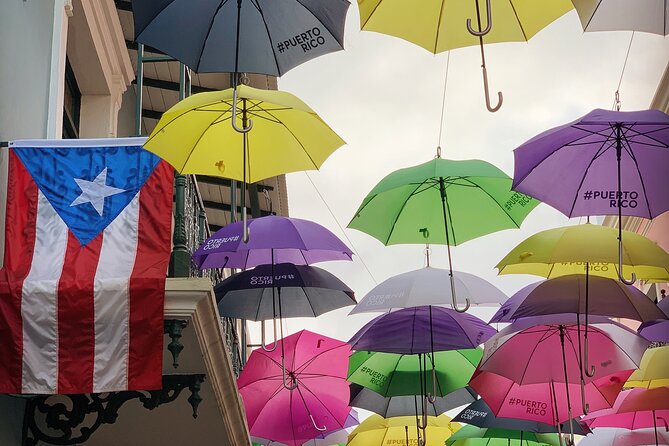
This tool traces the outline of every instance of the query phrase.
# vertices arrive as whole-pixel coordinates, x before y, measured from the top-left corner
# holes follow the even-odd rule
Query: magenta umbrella
[[[272,439],[291,446],[297,446],[318,436],[344,428],[351,409],[348,404],[349,384],[346,380],[350,348],[349,344],[318,334],[304,330],[278,341],[282,346],[283,354],[276,351],[269,352],[259,349],[253,351],[237,382],[240,393],[243,399],[250,431],[253,436]],[[288,383],[282,371],[282,363],[285,359]]]

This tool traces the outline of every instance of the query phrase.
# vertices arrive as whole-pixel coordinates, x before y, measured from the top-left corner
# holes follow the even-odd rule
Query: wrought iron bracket
[[[197,419],[197,408],[202,399],[199,393],[201,385],[205,378],[205,374],[192,374],[188,375],[163,375],[161,390],[141,391],[125,391],[94,394],[52,395],[31,397],[27,402],[24,416],[23,435],[23,446],[35,446],[40,442],[59,446],[85,443],[101,425],[116,423],[119,409],[127,402],[137,398],[146,409],[152,410],[161,405],[175,401],[183,390],[188,388],[192,394],[188,399],[193,411],[192,416]]]
[[[164,322],[164,333],[169,335],[172,341],[168,344],[167,348],[172,355],[174,368],[178,368],[179,365],[178,360],[180,354],[184,347],[181,341],[183,329],[188,326],[188,321],[184,320],[165,319]]]

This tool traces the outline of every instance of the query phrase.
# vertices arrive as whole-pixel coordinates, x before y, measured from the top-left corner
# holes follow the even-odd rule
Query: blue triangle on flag
[[[116,146],[112,147],[98,147],[46,148],[18,147],[14,149],[40,190],[82,245],[86,245],[95,238],[115,219],[132,200],[143,186],[160,160],[156,155],[145,150],[140,146]]]

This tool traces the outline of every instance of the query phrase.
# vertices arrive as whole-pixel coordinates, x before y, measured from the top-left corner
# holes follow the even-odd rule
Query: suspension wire
[[[447,86],[448,75],[449,71],[450,59],[450,51],[448,51],[447,54],[446,68],[445,72],[443,90],[442,101],[440,122],[439,129],[439,134],[437,146],[439,147],[441,146],[442,138],[443,123],[445,110],[445,105]]]
[[[360,254],[359,253],[339,222],[331,208],[320,191],[315,184],[308,172],[304,171],[305,174],[311,184],[319,197],[327,209],[331,216],[346,239],[349,245],[362,264],[365,269],[376,286],[378,283]]]
[[[614,110],[619,111],[621,107],[621,102],[619,96],[619,92],[625,72],[632,45],[635,33],[636,32],[632,31],[629,43],[624,62],[621,72],[618,84],[616,89],[615,94],[614,102],[612,108]]]

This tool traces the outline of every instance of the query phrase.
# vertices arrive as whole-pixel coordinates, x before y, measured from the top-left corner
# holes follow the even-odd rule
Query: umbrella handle
[[[327,430],[327,426],[323,426],[322,428],[317,425],[313,415],[309,414],[309,416],[313,425],[315,429],[321,432],[323,432]]]
[[[636,275],[633,271],[632,276],[630,281],[626,280],[623,276],[622,272],[623,262],[622,257],[623,259],[623,245],[622,240],[619,236],[618,243],[618,270],[617,272],[620,283],[621,282],[628,285],[633,285],[636,281]]]
[[[586,416],[589,412],[589,405],[586,401],[585,396],[585,385],[583,380],[581,380],[581,397],[582,409],[584,413]]]
[[[665,417],[656,416],[656,420],[660,420],[664,425],[665,431],[668,432],[669,432],[669,425]]]
[[[243,230],[242,239],[243,243],[248,243],[249,239],[248,221],[247,216],[246,208],[245,203],[242,209]]]
[[[589,343],[586,337],[584,344],[584,359],[583,357],[584,365],[584,372],[587,376],[591,378],[594,377],[595,373],[595,366],[591,365],[589,367],[589,353],[588,355],[589,349]]]
[[[460,309],[458,306],[456,295],[454,279],[452,272],[451,271],[450,278],[451,287],[452,295],[452,303],[453,309],[459,313],[465,313],[470,307],[470,302],[469,298],[465,298],[465,304],[466,304],[464,309]]]
[[[236,123],[236,112],[238,99],[237,92],[237,87],[233,91],[232,117],[231,121],[233,129],[239,133],[246,133],[250,131],[253,127],[253,123],[251,119],[248,119],[248,127],[238,127]]]
[[[436,372],[434,366],[434,362],[433,364],[432,371],[432,377],[433,389],[432,393],[427,392],[426,398],[427,402],[433,404],[436,402],[437,396],[436,374]],[[427,409],[427,405],[426,403],[426,407]]]
[[[502,92],[498,92],[498,102],[496,106],[491,106],[490,95],[488,83],[487,69],[485,65],[482,65],[482,69],[484,88],[486,107],[489,112],[493,113],[497,111],[501,108],[503,101],[503,96]]]
[[[486,0],[486,14],[487,24],[486,28],[480,31],[476,31],[472,26],[472,21],[469,17],[466,22],[467,29],[470,34],[481,37],[489,33],[491,29],[492,25],[491,4],[491,0]],[[478,6],[478,0],[474,0],[476,5],[477,13],[477,18],[479,22],[479,29],[480,27],[480,12]]]
[[[296,380],[291,384],[288,383],[286,379],[286,370],[283,355],[282,357],[282,361],[281,365],[282,369],[282,375],[283,385],[285,389],[290,390],[292,391],[298,387]],[[320,429],[316,426],[315,422],[312,416],[312,422],[314,423],[314,427],[318,430],[321,431],[326,429]]]
[[[274,342],[272,348],[267,347],[266,336],[265,321],[261,321],[261,347],[264,351],[268,352],[272,352],[276,349],[278,345],[277,338],[277,331],[276,318],[273,319],[274,331]]]

